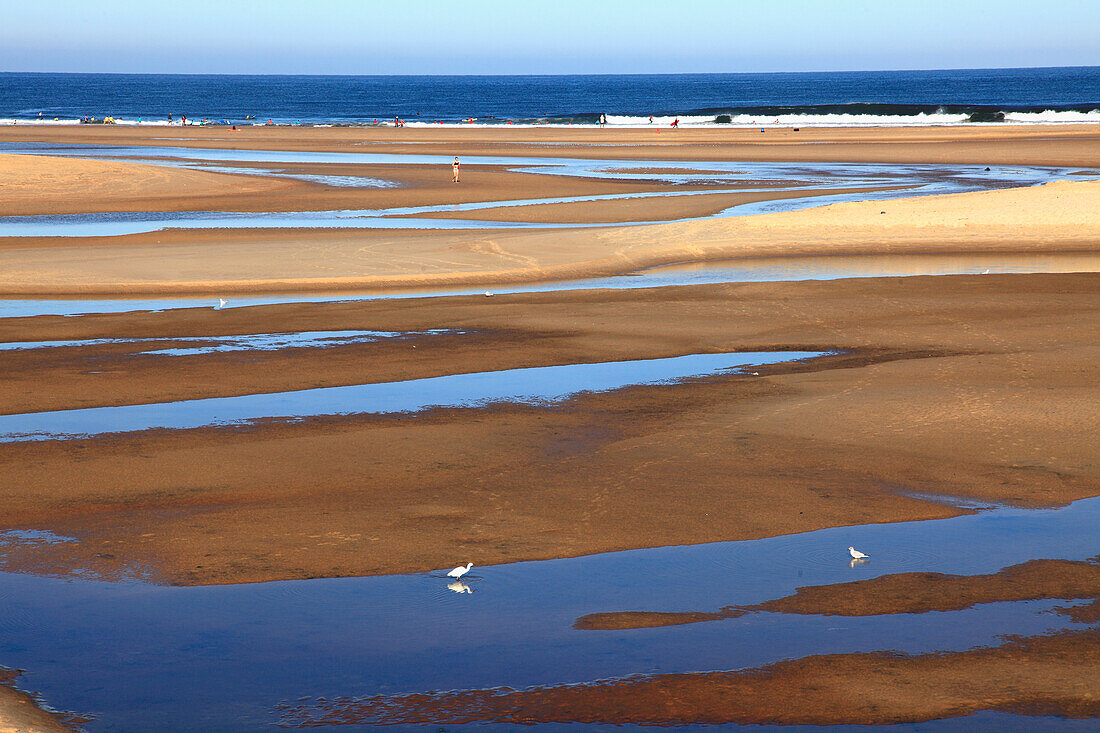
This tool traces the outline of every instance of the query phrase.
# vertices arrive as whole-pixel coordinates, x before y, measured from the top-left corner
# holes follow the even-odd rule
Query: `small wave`
[[[1100,123],[1100,108],[1086,111],[1063,111],[1051,110],[1028,112],[1007,112],[999,110],[981,110],[962,112],[920,112],[913,114],[862,114],[840,113],[809,114],[801,113],[775,114],[722,113],[714,115],[652,116],[607,115],[607,125],[612,126],[667,126],[677,119],[682,126],[700,126],[723,125],[750,127],[781,127],[927,126],[959,125],[973,123],[1062,124]]]

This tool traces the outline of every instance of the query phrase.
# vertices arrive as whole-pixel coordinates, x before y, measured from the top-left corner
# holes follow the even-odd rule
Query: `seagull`
[[[219,298],[219,302],[218,309],[223,308],[227,305],[227,301],[223,298]]]
[[[447,577],[460,578],[469,572],[473,565],[471,561],[465,566],[458,566],[447,573]]]
[[[494,295],[495,294],[489,291],[486,291],[484,294],[485,297],[493,297]]]
[[[848,549],[850,554],[853,559],[860,560],[865,559],[871,557],[864,553],[857,550],[853,547],[850,546]]]

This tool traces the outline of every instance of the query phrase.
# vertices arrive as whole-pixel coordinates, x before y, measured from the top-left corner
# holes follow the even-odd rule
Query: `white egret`
[[[473,565],[471,561],[465,566],[458,566],[447,573],[447,577],[460,578],[469,572]]]

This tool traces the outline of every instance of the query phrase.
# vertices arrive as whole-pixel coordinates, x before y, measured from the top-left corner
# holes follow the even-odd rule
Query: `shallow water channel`
[[[497,403],[536,403],[558,401],[579,392],[613,390],[633,385],[661,383],[752,366],[810,358],[821,355],[818,351],[698,354],[658,359],[596,363],[586,363],[459,374],[420,379],[171,402],[0,415],[0,442],[28,440],[59,439],[155,429],[188,429],[211,426],[238,426],[265,419],[292,421],[310,417],[339,415],[409,413],[436,407],[477,407]]]
[[[638,674],[740,669],[808,655],[889,649],[913,653],[997,644],[1003,634],[1031,635],[1076,625],[1049,609],[1078,601],[992,602],[961,611],[852,618],[757,613],[713,622],[626,631],[584,631],[572,627],[580,615],[619,610],[684,611],[756,603],[790,594],[797,586],[827,584],[917,570],[964,574],[987,573],[1034,558],[1083,560],[1099,552],[1100,497],[1052,510],[997,509],[945,520],[835,528],[759,540],[617,552],[586,557],[475,568],[458,591],[442,571],[412,575],[292,581],[190,588],[0,573],[5,612],[0,618],[0,659],[26,671],[20,686],[40,692],[52,706],[94,716],[87,730],[250,731],[303,720],[280,717],[280,704],[309,709],[339,697],[586,682]],[[987,714],[917,725],[874,728],[911,731],[1019,730],[1085,731],[1092,722]],[[851,567],[845,548],[853,543],[873,556],[869,562]],[[545,726],[549,730],[603,730],[602,726]],[[513,730],[511,723],[488,729]]]
[[[154,312],[185,308],[234,308],[300,302],[319,303],[387,299],[477,295],[600,289],[627,289],[725,283],[824,280],[851,278],[930,276],[965,274],[1008,274],[1094,272],[1100,271],[1100,255],[1089,253],[1049,253],[1045,254],[991,253],[960,254],[882,255],[845,255],[760,258],[687,263],[650,268],[619,276],[527,284],[492,286],[489,292],[483,287],[421,289],[358,293],[251,295],[230,296],[225,306],[220,306],[217,297],[100,298],[42,299],[0,298],[0,318],[48,315],[76,316],[85,314],[148,311]]]
[[[994,166],[929,164],[730,162],[615,160],[505,156],[467,156],[466,165],[492,165],[523,173],[605,179],[654,181],[669,184],[708,184],[707,190],[617,194],[355,210],[280,212],[126,212],[0,217],[0,237],[64,237],[119,236],[170,229],[244,228],[497,229],[623,226],[662,222],[548,223],[421,217],[417,215],[576,202],[759,191],[745,186],[768,180],[779,186],[773,191],[805,191],[808,196],[755,202],[730,207],[713,216],[739,216],[786,211],[843,202],[974,191],[1039,184],[1075,175],[1082,180],[1100,175],[1097,171],[1047,166]],[[451,158],[435,155],[213,149],[209,148],[131,146],[58,145],[40,143],[2,143],[0,153],[41,154],[115,160],[266,176],[301,177],[278,169],[226,167],[221,163],[302,164],[348,163],[447,167]],[[372,177],[336,176],[328,184],[341,186],[388,187],[392,183]],[[853,187],[879,190],[816,196],[817,191]],[[324,183],[326,177],[309,177]]]

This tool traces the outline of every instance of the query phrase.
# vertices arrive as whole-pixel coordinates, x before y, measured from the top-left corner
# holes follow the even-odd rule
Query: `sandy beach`
[[[773,537],[833,527],[941,519],[975,512],[944,498],[964,497],[1022,508],[1059,506],[1097,495],[1100,283],[1100,182],[1072,177],[1032,187],[843,203],[746,217],[704,218],[736,204],[793,196],[771,179],[738,194],[660,180],[689,161],[788,161],[1100,166],[1100,133],[1094,126],[877,129],[662,130],[264,127],[151,130],[103,126],[0,128],[0,140],[313,151],[653,160],[641,179],[545,175],[471,164],[453,186],[449,168],[392,164],[247,164],[296,174],[370,176],[395,188],[343,188],[295,179],[56,156],[0,154],[1,216],[158,211],[284,212],[489,203],[482,211],[432,211],[434,218],[567,225],[553,229],[174,229],[121,236],[0,236],[0,298],[205,295],[201,308],[0,318],[0,343],[81,341],[91,343],[1,350],[0,415],[161,403],[530,368],[735,352],[809,351],[821,356],[671,383],[641,385],[540,404],[501,403],[376,415],[316,416],[185,430],[163,429],[59,440],[0,442],[0,525],[51,532],[76,541],[30,544],[0,556],[3,571],[197,586],[426,572],[472,558],[479,567],[634,549]],[[1075,605],[1064,612],[1087,627],[939,654],[860,653],[806,656],[751,670],[668,675],[503,693],[474,690],[431,699],[395,696],[284,710],[290,724],[519,722],[876,724],[937,719],[988,710],[1096,718],[1096,611]],[[744,614],[885,615],[956,610],[979,604],[1096,598],[1096,563],[1037,559],[981,575],[893,574],[856,584],[809,587],[762,604],[661,612],[610,607],[576,622],[592,634],[721,621]],[[480,288],[624,274],[673,263],[858,255],[917,256],[947,253],[1073,255],[1083,272],[850,278],[439,297],[287,303],[213,309],[216,298],[268,293],[347,293],[465,285]],[[231,336],[318,331],[385,331],[405,336],[326,347],[172,355],[150,353]],[[507,201],[645,193],[662,197],[498,207]],[[845,693],[856,680],[876,679],[874,710]],[[868,193],[859,180],[814,194]],[[1,687],[0,712],[27,704]],[[803,695],[802,715],[789,712],[790,696]]]
[[[617,274],[674,262],[774,255],[983,251],[1029,252],[1091,251],[1100,236],[1100,183],[1068,180],[1047,186],[894,201],[838,204],[792,213],[624,228],[541,231],[506,230],[465,231],[309,229],[171,230],[113,237],[0,237],[0,294],[195,293],[273,292],[528,282]],[[319,184],[100,161],[67,162],[59,158],[26,159],[0,155],[0,180],[21,180],[3,213],[22,214],[115,210],[166,210],[282,211],[434,204],[625,193],[695,191],[706,187],[473,170],[461,186],[451,185],[444,171],[423,170],[424,166],[372,166],[367,174],[400,183],[397,189],[337,189]],[[798,158],[786,148],[740,141],[746,131],[683,131],[671,149],[680,157],[700,155],[693,145],[710,135],[707,159],[899,161],[920,154],[924,162],[982,162],[970,149],[986,145],[994,162],[1099,165],[1095,130],[1081,129],[1010,128],[1002,131],[886,130],[808,132]],[[527,206],[437,216],[498,220],[518,216],[519,221],[590,224],[609,221],[648,221],[707,215],[736,203],[792,194],[764,189],[760,193]],[[348,149],[350,135],[372,152],[408,152],[394,136],[418,135],[426,153],[439,144],[424,130],[257,128],[251,144],[310,150]],[[538,150],[514,150],[516,144],[543,131],[506,131],[449,130],[439,132],[462,154],[534,155]],[[540,149],[543,154],[585,156],[606,132],[546,130],[548,142],[571,144]],[[169,145],[169,141],[140,139],[141,131],[69,128],[68,141]],[[636,132],[622,131],[613,155],[623,159],[660,157],[652,145],[635,144]],[[89,174],[113,182],[110,194],[87,197],[84,192]],[[226,146],[217,128],[197,130],[210,147]],[[859,138],[859,153],[817,154]],[[20,140],[24,128],[0,128],[0,140]],[[132,179],[149,189],[136,199],[126,189]],[[240,193],[207,195],[205,184],[215,191],[240,185]],[[65,133],[52,129],[35,132],[45,140]]]
[[[1086,274],[897,278],[508,295],[350,303],[281,305],[225,311],[189,309],[165,313],[7,319],[5,340],[162,335],[178,340],[214,333],[363,328],[416,332],[445,325],[467,334],[312,350],[174,357],[147,356],[125,344],[8,353],[4,413],[167,401],[427,377],[499,369],[735,351],[807,350],[844,352],[802,364],[759,368],[760,376],[728,376],[680,386],[646,387],[579,397],[559,407],[510,406],[258,425],[244,430],[155,431],[100,439],[1,444],[0,454],[12,484],[0,507],[3,522],[89,538],[80,544],[42,547],[32,559],[39,568],[87,567],[110,576],[133,564],[170,583],[219,583],[428,570],[473,552],[486,564],[670,544],[754,538],[837,525],[944,517],[962,510],[905,496],[908,492],[977,497],[1029,506],[1053,505],[1094,494],[1099,470],[1094,449],[1096,345],[1077,337],[1079,325],[1097,318],[1096,276]],[[220,467],[216,486],[206,476],[207,466]],[[859,304],[877,303],[873,320]]]

